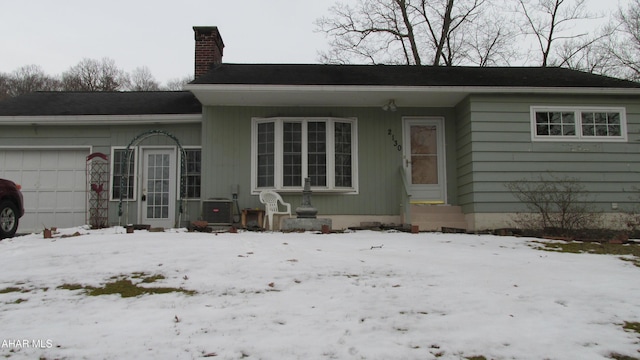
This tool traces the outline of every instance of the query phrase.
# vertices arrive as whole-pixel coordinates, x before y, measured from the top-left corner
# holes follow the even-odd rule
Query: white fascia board
[[[396,99],[400,106],[453,106],[464,97],[473,94],[501,94],[588,95],[625,95],[640,96],[640,89],[618,88],[558,87],[492,87],[470,86],[370,86],[348,85],[341,86],[335,85],[258,85],[236,84],[191,84],[184,88],[193,92],[204,106],[230,106],[274,105],[281,106],[293,105],[298,106],[302,105],[347,106],[378,106],[381,100]],[[431,98],[439,100],[436,102],[429,102]]]
[[[349,85],[268,85],[234,84],[190,84],[183,88],[194,93],[203,92],[219,92],[223,91],[246,92],[297,92],[301,91],[308,92],[407,92],[427,93],[440,92],[446,93],[450,92],[457,93],[464,92],[472,94],[493,93],[516,93],[569,94],[640,95],[640,88],[609,88],[587,87],[506,87],[494,86],[490,87],[476,86],[371,86]]]
[[[120,125],[143,124],[177,124],[202,123],[202,114],[153,114],[151,115],[71,115],[49,116],[0,116],[0,125],[80,125],[84,126],[101,125]]]

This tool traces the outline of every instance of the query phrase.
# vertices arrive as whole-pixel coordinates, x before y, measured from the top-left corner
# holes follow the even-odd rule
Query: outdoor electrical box
[[[211,199],[207,200],[203,200],[202,205],[202,212],[203,220],[207,222],[210,225],[232,225],[232,200],[226,199]]]

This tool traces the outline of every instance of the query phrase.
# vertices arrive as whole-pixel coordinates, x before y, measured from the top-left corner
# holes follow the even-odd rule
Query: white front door
[[[176,187],[176,153],[175,149],[170,148],[166,149],[143,149],[142,154],[141,199],[140,197],[141,217],[142,223],[150,225],[152,227],[160,227],[169,228],[174,227],[175,223]]]
[[[442,204],[446,203],[444,135],[444,118],[404,118],[404,161],[405,171],[410,189],[411,203],[419,203]]]

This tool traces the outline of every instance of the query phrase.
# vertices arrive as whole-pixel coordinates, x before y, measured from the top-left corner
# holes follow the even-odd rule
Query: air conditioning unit
[[[202,200],[202,214],[203,220],[208,222],[210,226],[211,225],[232,225],[232,201],[228,199],[211,199],[207,200]]]

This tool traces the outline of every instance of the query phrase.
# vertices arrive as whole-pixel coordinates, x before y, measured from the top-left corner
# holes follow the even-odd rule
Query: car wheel
[[[0,203],[0,239],[6,238],[13,237],[18,227],[19,219],[16,207],[11,201],[6,200],[1,202]]]

